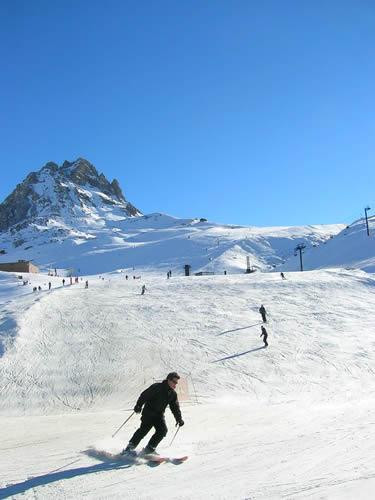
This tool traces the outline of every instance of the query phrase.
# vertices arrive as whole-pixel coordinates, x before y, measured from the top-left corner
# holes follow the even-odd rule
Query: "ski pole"
[[[170,446],[171,446],[177,434],[180,429],[180,427],[179,425],[169,445]]]
[[[135,413],[134,410],[131,414],[122,424],[115,432],[112,436],[112,439],[120,430],[130,419],[134,414]]]

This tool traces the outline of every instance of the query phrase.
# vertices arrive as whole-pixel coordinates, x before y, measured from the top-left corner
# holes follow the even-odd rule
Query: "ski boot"
[[[155,450],[156,449],[151,447],[151,446],[148,445],[142,450],[141,455],[146,458],[156,458],[160,456]]]
[[[129,443],[125,449],[124,448],[120,454],[121,456],[136,457],[137,455],[137,453],[133,444]]]

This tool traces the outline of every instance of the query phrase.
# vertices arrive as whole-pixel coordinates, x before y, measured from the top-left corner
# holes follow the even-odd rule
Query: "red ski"
[[[183,456],[181,457],[177,457],[169,458],[168,461],[172,463],[177,464],[184,462],[190,457],[186,456]]]
[[[144,456],[140,458],[143,458],[151,462],[152,462],[160,464],[166,462],[168,462],[176,464],[181,463],[187,460],[189,456],[173,457],[169,457],[153,455],[144,455]]]

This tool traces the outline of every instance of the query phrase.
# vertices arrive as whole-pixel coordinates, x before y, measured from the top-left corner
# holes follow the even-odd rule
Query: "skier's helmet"
[[[180,378],[180,377],[177,372],[170,372],[167,376],[167,378],[165,379],[170,380],[176,379],[179,380]]]

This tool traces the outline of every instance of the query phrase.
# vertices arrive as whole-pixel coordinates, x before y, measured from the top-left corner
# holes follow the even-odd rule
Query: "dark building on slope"
[[[16,262],[0,263],[0,271],[11,272],[18,272],[37,273],[39,272],[39,268],[35,265],[29,261],[24,260],[20,260]]]

